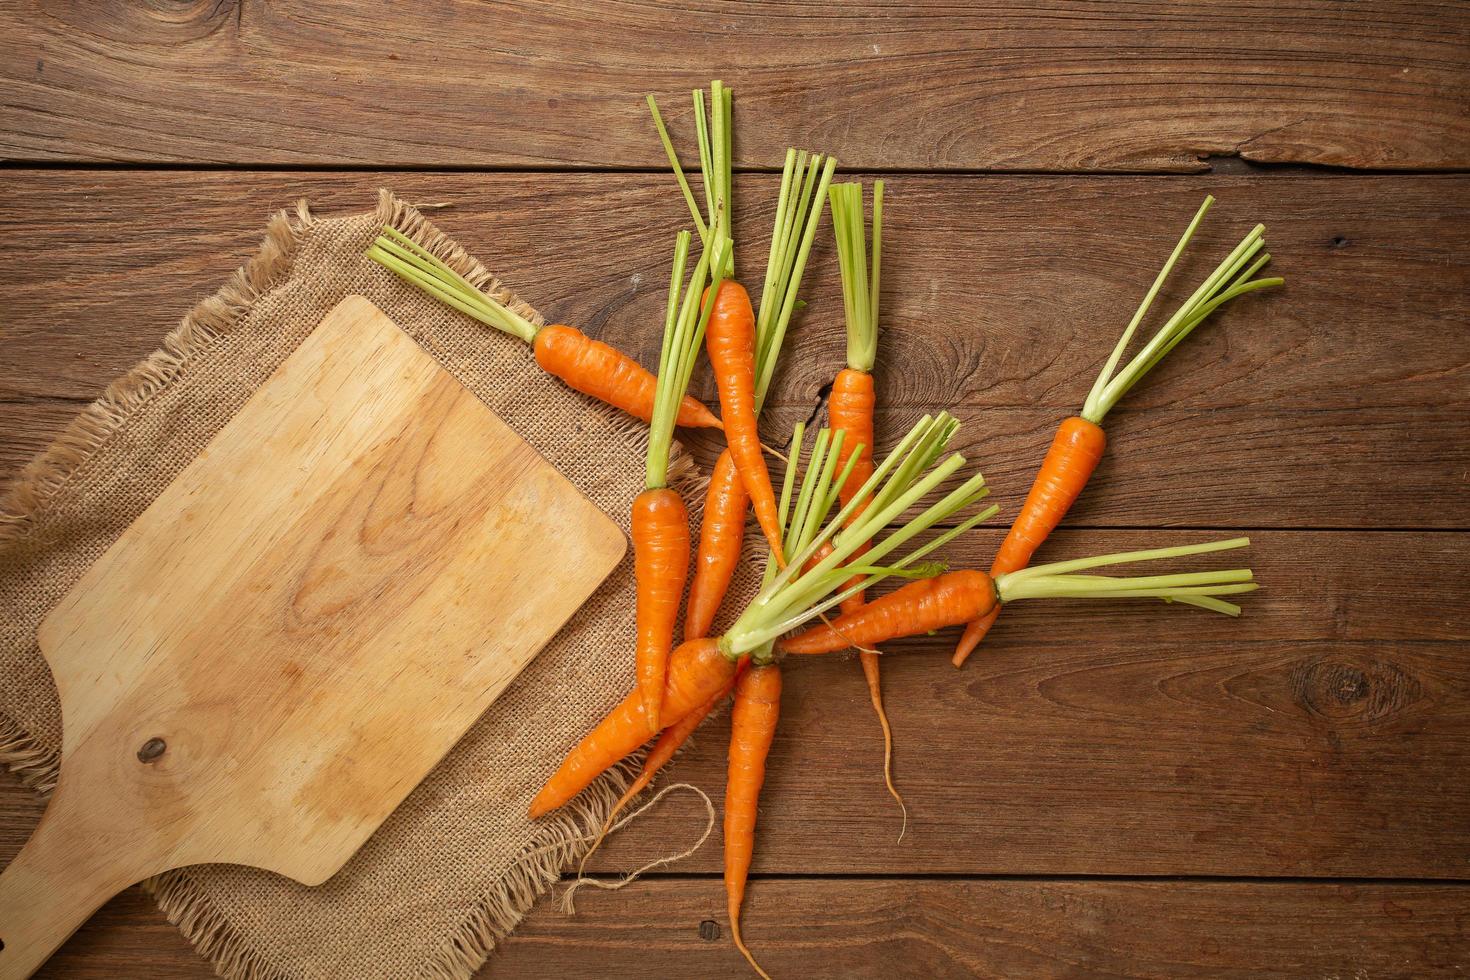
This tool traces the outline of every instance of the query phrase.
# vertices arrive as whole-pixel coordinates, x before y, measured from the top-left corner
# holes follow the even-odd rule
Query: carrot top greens
[[[756,310],[755,388],[757,411],[763,405],[792,315],[802,305],[797,294],[821,218],[836,163],[833,157],[788,147],[783,169],[765,275]],[[653,95],[647,96],[647,103],[666,154],[702,240],[710,247],[712,228],[717,239],[731,239],[732,143],[732,90],[717,81],[711,83],[708,119],[703,90],[694,90],[693,97],[705,207],[701,211]]]
[[[688,287],[681,292],[692,238],[687,230],[677,234],[670,283],[647,455],[646,487],[653,490],[665,486],[673,433],[681,404],[688,386],[714,304],[714,298],[725,276],[729,254],[728,242],[722,242],[712,258],[709,248],[703,250],[690,277]],[[706,302],[700,301],[707,278],[711,282]]]
[[[756,660],[768,658],[770,642],[840,603],[845,597],[891,576],[923,577],[940,573],[944,567],[936,563],[917,565],[920,559],[994,514],[994,506],[975,514],[886,566],[878,562],[927,530],[983,499],[989,492],[981,475],[975,474],[861,554],[861,547],[964,466],[965,458],[956,453],[940,460],[959,423],[946,413],[921,419],[886,457],[847,506],[828,519],[842,485],[856,463],[856,451],[838,474],[836,466],[845,431],[820,430],[804,467],[800,461],[805,426],[796,427],[781,497],[789,561],[783,570],[769,562],[766,584],[721,640],[722,648],[730,657],[754,651]],[[830,540],[832,551],[805,572],[802,567]],[[803,469],[802,482],[793,507],[791,498],[798,467]],[[856,513],[866,498],[872,501],[860,514]],[[860,582],[844,588],[856,576]]]
[[[396,229],[385,225],[380,235],[367,250],[367,257],[385,267],[407,282],[452,307],[491,327],[531,343],[539,329],[536,325],[487,295],[433,254]]]
[[[883,180],[876,180],[873,191],[871,247],[871,272],[865,242],[862,186],[858,182],[833,185],[830,191],[831,205],[843,290],[847,335],[847,367],[871,374],[876,360],[878,326]]]
[[[1124,352],[1159,291],[1214,201],[1213,196],[1207,196],[1148,291],[1088,394],[1081,416],[1097,425],[1125,394],[1181,341],[1223,304],[1246,293],[1283,284],[1282,278],[1251,279],[1269,262],[1270,254],[1263,252],[1265,226],[1258,224],[1133,358],[1119,371],[1118,366]]]

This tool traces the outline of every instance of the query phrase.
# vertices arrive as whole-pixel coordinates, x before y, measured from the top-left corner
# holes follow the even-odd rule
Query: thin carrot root
[[[908,815],[905,801],[897,789],[892,776],[892,763],[893,739],[890,724],[883,701],[877,652],[862,651],[860,657],[872,703],[882,731],[884,742],[884,778],[887,789],[900,807],[902,816],[901,830],[897,840],[901,843],[906,832]]]
[[[771,980],[770,975],[760,966],[744,942],[740,931],[738,907],[732,907],[729,911],[733,942],[755,972],[764,980]]]

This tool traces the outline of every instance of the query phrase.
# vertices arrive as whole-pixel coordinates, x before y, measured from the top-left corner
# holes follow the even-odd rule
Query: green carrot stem
[[[1264,247],[1264,225],[1254,227],[1131,360],[1120,370],[1123,355],[1162,287],[1214,201],[1213,197],[1207,196],[1169,256],[1113,350],[1084,402],[1081,416],[1099,425],[1111,409],[1182,340],[1224,303],[1248,292],[1281,284],[1280,278],[1249,281],[1269,261],[1269,254],[1254,258]]]
[[[834,185],[829,191],[842,281],[847,334],[847,367],[871,373],[876,359],[880,267],[883,181],[874,183],[871,254],[871,267],[864,223],[862,186],[859,182]]]
[[[383,231],[366,253],[368,258],[384,266],[408,283],[483,323],[530,343],[540,328],[493,299],[412,239],[390,226],[384,226]]]
[[[1243,536],[1219,541],[1109,554],[1040,565],[1034,565],[1022,570],[1001,576],[1013,582],[1035,577],[1061,575],[1106,566],[1193,556],[1221,551],[1238,549],[1249,545],[1251,539]]]
[[[653,120],[670,163],[696,226],[699,236],[706,247],[709,247],[709,230],[696,202],[672,141],[665,126],[653,95],[649,94],[646,98]]]

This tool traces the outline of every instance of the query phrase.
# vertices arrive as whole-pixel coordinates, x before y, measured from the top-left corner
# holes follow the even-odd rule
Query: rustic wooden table
[[[1459,976],[1470,969],[1470,536],[1470,322],[1470,9],[1463,4],[1142,2],[959,4],[433,4],[157,0],[151,4],[7,3],[0,10],[0,143],[6,252],[0,260],[0,479],[9,477],[251,251],[266,213],[307,195],[320,213],[364,209],[382,184],[417,202],[449,204],[438,220],[545,311],[652,359],[668,240],[684,214],[640,100],[651,89],[682,108],[681,93],[717,72],[737,88],[740,237],[764,242],[770,211],[773,166],[788,142],[835,152],[849,173],[889,173],[879,400],[883,434],[943,406],[965,419],[964,443],[1013,513],[1058,419],[1075,408],[1147,282],[1206,191],[1221,199],[1181,282],[1260,219],[1287,289],[1239,302],[1109,417],[1111,454],[1046,558],[1248,530],[1262,591],[1239,621],[1156,607],[1015,609],[963,673],[947,666],[948,636],[898,645],[883,669],[912,818],[904,841],[879,777],[879,743],[855,663],[803,663],[791,669],[747,910],[748,936],[777,975]],[[541,906],[489,962],[493,975],[724,976],[743,969],[722,934],[718,846],[621,893],[587,895],[575,920]],[[136,889],[103,909],[44,970],[47,977],[202,977],[211,971]],[[834,260],[824,247],[770,414],[771,433],[818,412],[843,344]],[[596,857],[597,872],[612,875],[699,833],[703,817],[673,800]],[[43,806],[13,780],[0,776],[0,862],[19,850]],[[723,739],[710,733],[679,764],[682,780],[722,786]],[[965,542],[962,556],[988,562],[998,531]]]

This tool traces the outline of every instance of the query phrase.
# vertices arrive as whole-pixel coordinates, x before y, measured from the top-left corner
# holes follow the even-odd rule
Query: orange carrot
[[[536,360],[541,367],[578,391],[614,406],[646,422],[651,421],[654,405],[656,377],[631,358],[569,326],[557,324],[543,327],[536,332],[533,344]],[[722,428],[721,422],[698,400],[685,394],[680,404],[677,420],[678,426],[693,428]]]
[[[580,877],[588,859],[600,846],[620,813],[632,799],[648,787],[661,769],[668,764],[683,745],[704,720],[733,690],[735,683],[733,679],[713,697],[675,724],[665,729],[649,751],[638,775],[610,810],[596,838],[582,859],[578,873]]]
[[[708,635],[740,558],[749,499],[730,452],[727,448],[718,458],[712,471],[705,501],[700,537],[685,615],[684,639],[700,638]]]
[[[742,341],[734,358],[743,366],[747,357],[751,361],[753,413],[759,415],[792,314],[799,306],[797,294],[836,165],[832,158],[791,148],[787,151],[775,212],[774,228],[751,340]],[[705,636],[711,628],[741,553],[745,514],[751,499],[746,489],[750,467],[726,451],[718,463],[709,488],[685,622],[685,637]],[[646,100],[665,152],[696,227],[706,243],[730,239],[733,170],[731,164],[733,93],[717,80],[710,87],[707,110],[703,91],[693,93],[699,159],[706,206],[702,213],[652,94]],[[752,424],[745,434],[750,440],[759,439]],[[770,527],[768,512],[762,528]],[[732,447],[737,441],[726,434]]]
[[[659,731],[660,708],[664,691],[665,673],[690,559],[690,535],[687,510],[679,493],[667,487],[645,490],[634,500],[631,524],[636,586],[636,667],[638,686],[643,698],[649,736]]]
[[[1248,292],[1281,284],[1280,278],[1251,279],[1271,258],[1264,249],[1264,226],[1257,225],[1141,350],[1119,371],[1119,364],[1128,344],[1177,260],[1214,200],[1208,196],[1161,270],[1092,387],[1080,414],[1063,421],[1024,503],[991,566],[992,576],[1025,569],[1035,552],[1068,512],[1097,466],[1107,443],[1101,425],[1105,416],[1130,389],[1219,306]],[[998,607],[968,625],[951,659],[955,667],[961,666],[987,634],[999,613]]]
[[[1025,568],[1040,545],[1058,525],[1082,491],[1103,455],[1107,439],[1101,427],[1078,416],[1066,419],[1059,428],[1024,503],[992,563],[990,574],[995,575]],[[984,616],[969,623],[953,657],[954,666],[960,666],[984,637],[999,614],[997,606]]]
[[[431,252],[391,226],[385,226],[366,255],[421,291],[485,324],[532,345],[538,365],[573,388],[649,422],[655,407],[656,377],[631,358],[569,326],[559,324],[540,327],[488,295]],[[721,422],[702,403],[685,395],[680,404],[676,424],[692,428],[722,428]]]
[[[717,293],[706,336],[707,351],[718,386],[728,448],[752,504],[757,519],[779,563],[784,562],[775,494],[762,450],[757,420],[755,393],[755,318],[746,290],[733,280],[725,280]]]
[[[538,817],[568,802],[602,773],[632,752],[647,740],[649,729],[642,694],[635,690],[610,712],[571,752],[534,798],[529,811],[531,818]],[[736,675],[737,661],[721,652],[718,640],[706,638],[685,642],[675,649],[669,658],[661,714],[666,723],[674,724],[710,700]]]
[[[988,612],[997,601],[996,589],[991,577],[980,571],[960,570],[918,580],[840,616],[829,624],[821,624],[777,643],[777,649],[788,654],[816,654],[836,652],[856,644],[871,647],[895,638],[919,634],[968,621]]]
[[[775,663],[753,667],[738,679],[732,712],[724,825],[725,846],[724,873],[728,913],[734,942],[759,975],[767,977],[744,943],[740,929],[740,916],[753,854],[759,795],[765,778],[766,761],[777,726],[782,683],[780,667]]]
[[[847,365],[835,377],[829,400],[829,417],[832,430],[847,432],[839,454],[839,471],[856,450],[859,454],[851,474],[839,491],[845,507],[873,473],[874,420],[875,392],[872,372],[876,358],[880,282],[883,181],[874,183],[871,249],[867,247],[864,224],[862,187],[857,183],[836,184],[831,187],[832,212],[844,293],[847,339]],[[859,659],[884,741],[884,775],[887,788],[906,814],[906,808],[892,778],[892,732],[883,702],[879,653],[874,649],[859,649]],[[854,612],[865,603],[861,590],[842,602],[843,613]],[[853,521],[860,517],[868,502],[853,512]]]
[[[840,500],[845,506],[873,473],[872,449],[874,440],[874,426],[873,419],[875,400],[873,376],[870,372],[847,367],[837,373],[829,399],[828,408],[831,429],[835,432],[845,430],[847,434],[839,450],[837,468],[840,473],[854,452],[858,452],[858,460],[849,477],[839,489]]]

